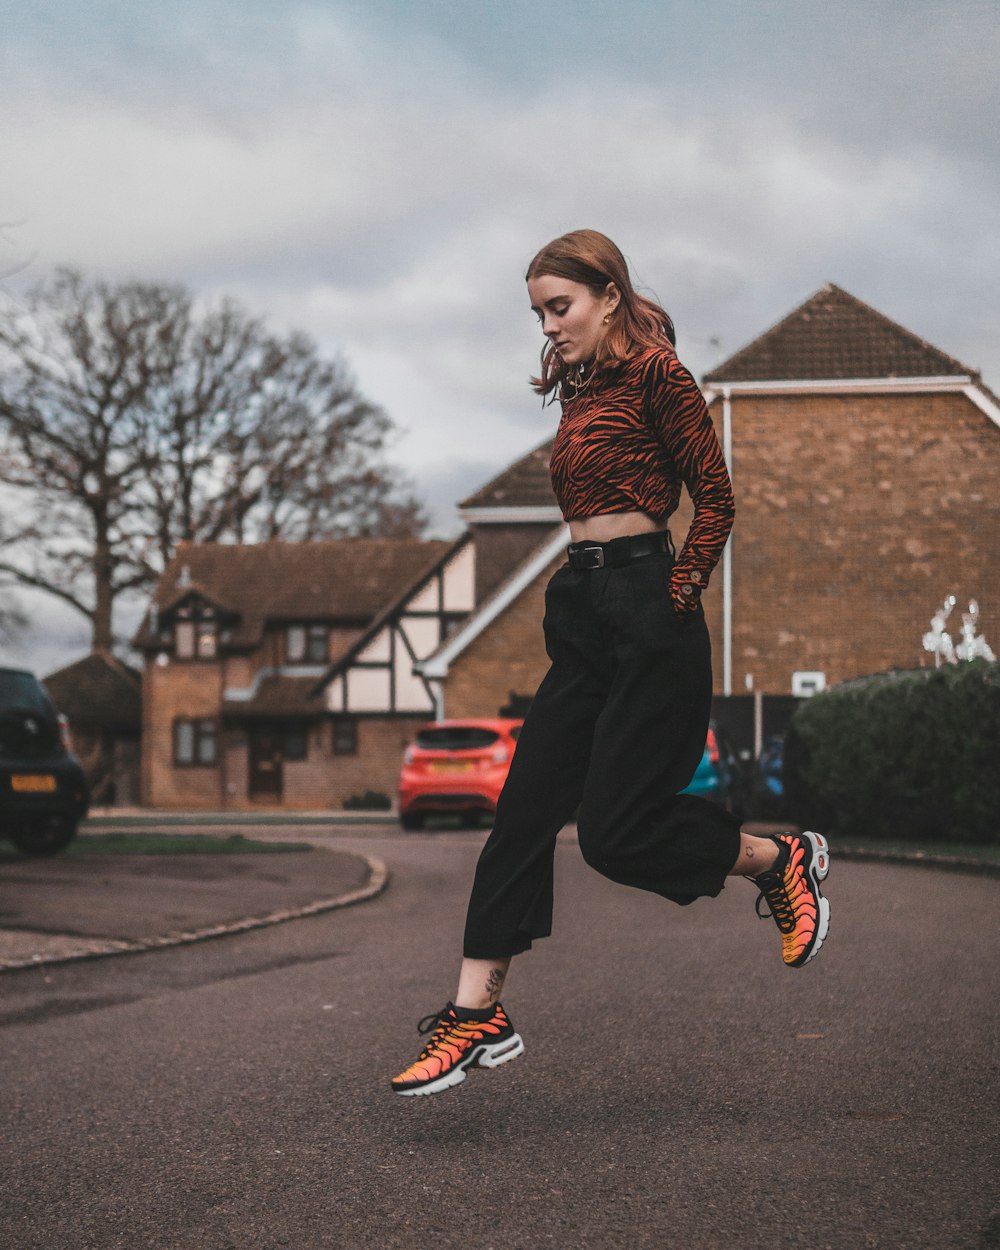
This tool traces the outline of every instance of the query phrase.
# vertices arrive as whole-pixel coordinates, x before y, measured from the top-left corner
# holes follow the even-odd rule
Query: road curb
[[[365,885],[336,897],[323,899],[295,908],[284,909],[219,925],[194,930],[174,932],[147,939],[101,939],[95,940],[67,938],[68,949],[21,959],[0,959],[0,972],[145,952],[201,942],[216,938],[249,931],[348,907],[374,898],[385,890],[390,880],[390,873],[384,861],[360,852],[342,851],[366,862],[369,870],[369,879]]]
[[[831,848],[831,859],[863,862],[870,862],[910,866],[1000,878],[1000,862],[971,859],[966,857],[929,854],[921,852],[884,851],[872,849],[844,847],[833,841]]]

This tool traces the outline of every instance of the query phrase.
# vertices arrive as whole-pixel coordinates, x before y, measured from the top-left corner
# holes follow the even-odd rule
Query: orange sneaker
[[[784,963],[790,967],[801,967],[818,953],[827,935],[830,915],[830,903],[821,894],[820,883],[829,873],[829,848],[826,839],[818,833],[805,832],[801,834],[782,834],[773,839],[778,845],[779,855],[775,865],[766,872],[749,878],[761,890],[756,902],[757,915],[763,918],[773,918],[782,936]],[[770,911],[761,911],[761,901],[766,901]]]
[[[521,1055],[525,1049],[522,1039],[514,1030],[501,1004],[497,1003],[486,1020],[460,1019],[453,1004],[449,1002],[444,1009],[425,1018],[418,1023],[418,1033],[432,1035],[415,1062],[391,1081],[392,1090],[404,1096],[436,1094],[464,1082],[468,1070],[477,1067],[491,1068],[499,1066]]]

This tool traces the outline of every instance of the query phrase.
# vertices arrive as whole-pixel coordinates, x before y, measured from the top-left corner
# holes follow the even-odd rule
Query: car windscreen
[[[30,712],[42,718],[52,718],[53,708],[38,680],[31,674],[22,672],[0,670],[0,714],[12,710]]]
[[[499,740],[500,735],[496,732],[485,728],[466,726],[445,726],[437,728],[431,728],[420,731],[416,737],[416,744],[419,748],[427,750],[445,750],[452,751],[481,749],[489,747]]]

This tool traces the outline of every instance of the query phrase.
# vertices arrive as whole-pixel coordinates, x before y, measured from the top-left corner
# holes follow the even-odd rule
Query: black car
[[[67,726],[44,687],[31,672],[0,667],[0,836],[8,839],[23,853],[34,856],[52,854],[64,848],[73,838],[89,804],[88,788],[81,765],[69,751]]]

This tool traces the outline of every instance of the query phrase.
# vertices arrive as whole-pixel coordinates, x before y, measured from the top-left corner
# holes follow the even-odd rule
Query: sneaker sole
[[[800,835],[803,840],[808,842],[812,851],[808,871],[818,902],[818,911],[816,935],[808,955],[799,963],[786,965],[795,968],[802,967],[815,957],[821,948],[829,930],[830,910],[829,901],[820,893],[819,884],[828,876],[830,865],[830,859],[828,842],[824,836],[807,830]]]
[[[475,1048],[467,1058],[449,1072],[431,1082],[410,1088],[400,1089],[394,1087],[394,1092],[402,1096],[423,1096],[443,1092],[460,1084],[466,1079],[467,1071],[475,1067],[495,1068],[520,1056],[524,1052],[525,1046],[519,1034],[515,1034],[501,1042],[481,1045]]]

